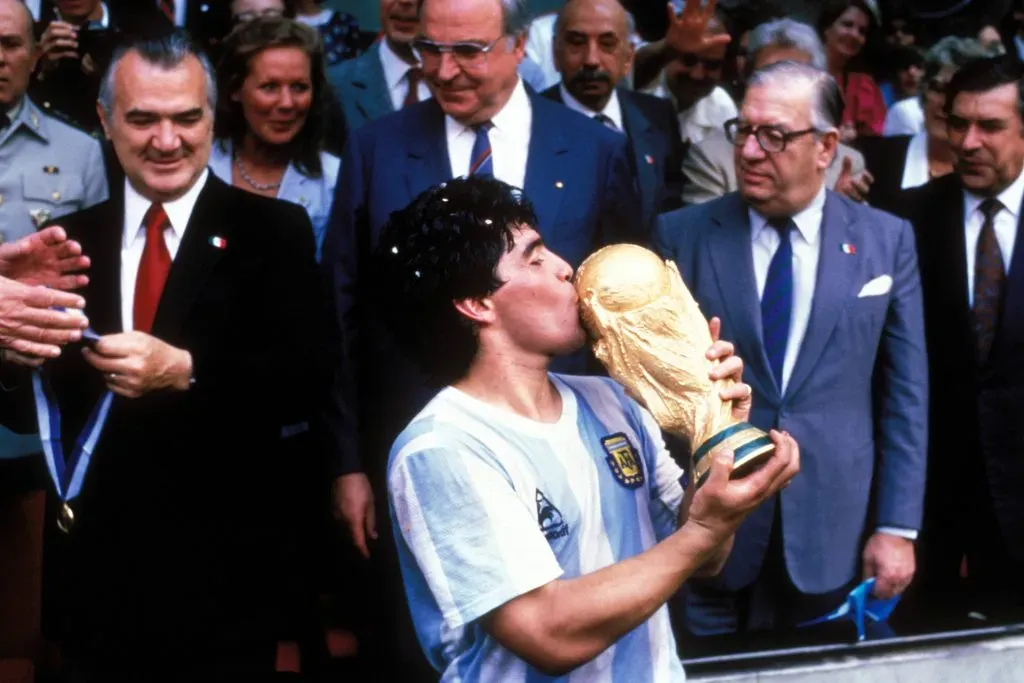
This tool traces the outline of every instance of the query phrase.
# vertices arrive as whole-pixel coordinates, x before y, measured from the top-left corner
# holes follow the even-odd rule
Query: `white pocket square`
[[[858,298],[883,295],[888,293],[891,289],[893,281],[891,275],[883,275],[873,279],[865,284],[861,289],[858,295]]]

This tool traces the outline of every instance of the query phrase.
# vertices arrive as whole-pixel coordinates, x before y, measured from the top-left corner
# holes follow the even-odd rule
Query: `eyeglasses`
[[[694,68],[701,63],[706,71],[717,71],[723,68],[724,64],[724,59],[704,59],[693,53],[680,53],[677,57],[678,61],[688,68]]]
[[[271,8],[267,9],[254,11],[244,11],[232,16],[235,23],[244,23],[263,17],[270,17],[279,18],[283,16],[283,11],[275,8]]]
[[[503,35],[489,43],[471,42],[439,43],[423,38],[416,39],[412,42],[412,46],[418,53],[422,62],[438,61],[444,53],[450,53],[455,61],[464,65],[482,62],[486,57],[505,36]]]
[[[724,124],[725,134],[730,143],[736,146],[744,146],[750,135],[754,135],[761,149],[767,153],[778,153],[783,152],[790,141],[804,135],[821,132],[813,128],[797,131],[786,131],[776,126],[761,126],[741,125],[738,119],[734,118]]]

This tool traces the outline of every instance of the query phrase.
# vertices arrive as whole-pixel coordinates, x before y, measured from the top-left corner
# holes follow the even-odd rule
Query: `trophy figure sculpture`
[[[575,285],[580,300],[581,320],[591,339],[594,352],[615,380],[648,409],[663,430],[689,440],[692,454],[690,477],[699,487],[708,475],[714,453],[726,448],[734,452],[733,476],[743,476],[775,450],[769,435],[748,423],[733,419],[731,401],[723,402],[718,393],[733,380],[712,381],[708,376],[715,363],[705,357],[713,341],[707,323],[674,263],[661,260],[655,253],[636,245],[621,244],[603,248],[589,257],[576,272]]]

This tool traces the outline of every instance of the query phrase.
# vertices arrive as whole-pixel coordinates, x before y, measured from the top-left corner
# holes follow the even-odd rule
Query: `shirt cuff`
[[[918,537],[918,531],[913,529],[909,529],[897,527],[881,526],[876,529],[876,533],[882,533],[899,537],[905,538],[909,540],[916,541]]]

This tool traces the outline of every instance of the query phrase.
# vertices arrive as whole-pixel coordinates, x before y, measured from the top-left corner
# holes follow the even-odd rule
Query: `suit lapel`
[[[778,398],[779,393],[774,384],[763,344],[759,302],[754,272],[748,210],[736,194],[729,194],[717,203],[718,208],[712,219],[718,225],[710,232],[709,243],[710,259],[724,304],[727,319],[722,321],[732,332],[732,336],[750,370],[760,378],[762,387],[766,389],[773,388],[774,396]]]
[[[554,105],[528,90],[532,109],[532,120],[524,191],[535,206],[540,224],[550,229],[556,225],[563,200],[565,181],[572,182],[572,178],[567,176],[567,159],[570,149],[557,122],[550,117],[548,108]]]
[[[658,205],[657,191],[659,184],[657,174],[658,166],[653,161],[659,142],[653,126],[631,99],[628,92],[620,90],[618,94],[624,128],[630,144],[639,189],[646,218],[653,221]]]
[[[415,106],[424,107],[424,117],[417,119],[407,117],[406,121],[411,124],[422,123],[422,127],[417,130],[410,125],[408,135],[410,139],[408,153],[408,161],[404,168],[409,198],[413,198],[428,188],[451,179],[453,177],[447,143],[447,136],[443,111],[435,101],[430,102]]]
[[[809,376],[822,353],[845,307],[850,299],[850,293],[853,286],[858,257],[843,252],[842,245],[846,243],[857,244],[850,230],[850,219],[844,207],[832,193],[828,191],[824,208],[819,241],[819,261],[812,306],[807,328],[793,371],[787,386],[787,394],[794,395]]]
[[[1019,219],[1014,247],[1007,271],[1007,285],[999,327],[994,343],[993,356],[997,362],[992,364],[998,368],[998,357],[1004,353],[1011,352],[1024,341],[1024,243],[1024,228],[1024,214]],[[961,230],[961,236],[965,231]]]
[[[153,325],[153,335],[163,340],[175,340],[198,293],[204,285],[210,273],[231,243],[230,229],[233,224],[228,218],[228,188],[221,180],[210,174],[193,210],[183,238],[170,270]],[[216,247],[211,240],[215,237],[223,239],[225,244]]]
[[[357,59],[353,65],[354,71],[351,82],[356,107],[362,112],[368,121],[374,120],[395,111],[390,96],[380,56],[380,42],[376,41],[363,57]]]
[[[82,236],[83,251],[90,257],[91,263],[88,273],[90,280],[86,295],[86,314],[94,331],[101,335],[123,332],[121,312],[122,305],[121,282],[121,256],[124,216],[123,201],[110,201],[94,225],[88,228],[103,227],[91,231],[88,237]]]

